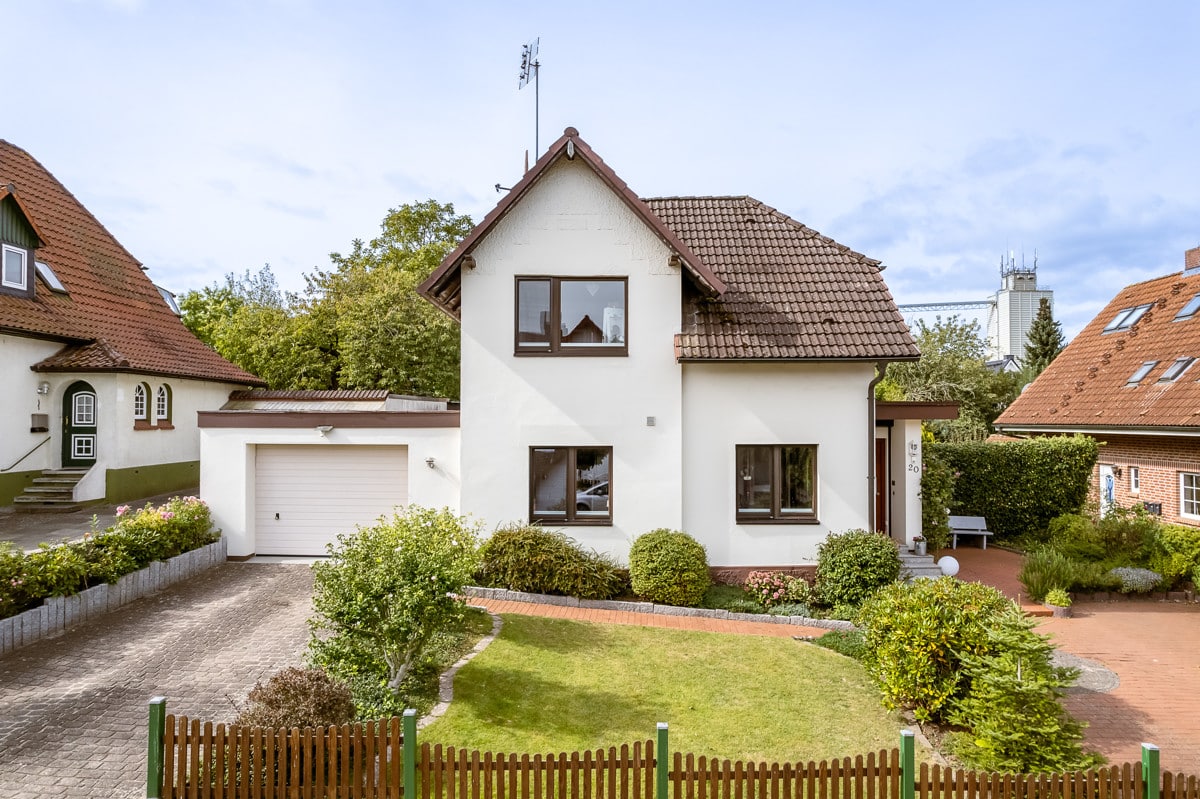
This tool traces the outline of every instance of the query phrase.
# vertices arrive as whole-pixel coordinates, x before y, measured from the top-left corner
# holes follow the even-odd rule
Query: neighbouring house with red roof
[[[1200,251],[1200,247],[1186,251],[1184,271],[1134,284],[1123,289],[996,421],[996,429],[1011,435],[1055,435],[1079,433],[1094,436],[1101,444],[1098,466],[1093,479],[1094,494],[1103,508],[1142,504],[1171,522],[1200,526],[1200,369],[1194,368],[1200,353]]]
[[[331,474],[321,463],[352,462],[354,446],[387,444],[397,476],[382,494],[353,493],[356,505],[454,497],[452,505],[491,528],[510,522],[536,522],[565,531],[583,544],[625,560],[631,540],[656,527],[683,529],[706,546],[710,564],[732,576],[753,568],[810,565],[827,535],[855,528],[880,530],[903,542],[920,533],[921,418],[946,417],[956,410],[945,406],[874,402],[873,385],[889,362],[917,359],[919,353],[881,275],[881,265],[750,197],[639,198],[570,127],[418,289],[424,297],[461,324],[461,408],[413,414],[269,414],[230,408],[202,416],[204,486],[234,556],[283,550],[305,537],[298,520],[294,532],[282,533],[301,496],[237,490],[241,485],[311,485],[306,475]],[[327,502],[350,491],[350,483],[324,491]],[[247,455],[251,450],[281,461],[277,469]],[[308,539],[309,555],[323,551],[323,541]]]
[[[181,322],[173,297],[150,282],[142,266],[54,176],[27,152],[0,139],[0,375],[0,408],[0,504],[29,508],[72,507],[75,502],[105,498],[115,501],[196,485],[199,475],[199,436],[195,419],[198,410],[220,407],[233,388],[260,385],[263,381],[224,360],[192,335]]]

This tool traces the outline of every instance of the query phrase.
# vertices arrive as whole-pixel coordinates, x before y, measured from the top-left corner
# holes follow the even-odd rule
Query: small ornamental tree
[[[309,662],[350,684],[356,691],[385,689],[395,697],[414,666],[421,661],[433,636],[461,622],[465,602],[457,596],[469,581],[476,567],[476,528],[447,509],[433,510],[411,505],[403,512],[351,534],[339,536],[336,545],[331,545],[329,561],[314,564],[314,616],[308,620],[312,633],[309,645]]]

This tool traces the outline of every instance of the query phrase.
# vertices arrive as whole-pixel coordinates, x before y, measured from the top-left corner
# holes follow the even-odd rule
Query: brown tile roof
[[[1069,429],[1200,428],[1200,365],[1192,364],[1175,382],[1159,382],[1165,370],[1179,357],[1200,357],[1200,315],[1175,322],[1178,312],[1200,292],[1200,274],[1176,273],[1126,287],[1086,326],[1040,376],[1008,407],[995,424],[1005,430]],[[1144,305],[1153,305],[1131,328],[1103,333],[1121,310]],[[1135,387],[1127,384],[1140,366],[1149,360],[1158,362]]]
[[[880,273],[879,262],[858,253],[750,197],[677,197],[646,199],[646,204],[699,255],[728,288],[719,298],[689,297],[676,347],[680,360],[843,359],[913,359],[920,355]]]
[[[35,253],[36,260],[47,262],[67,290],[67,295],[52,292],[37,278],[34,299],[0,294],[0,330],[65,342],[64,349],[34,367],[40,371],[126,371],[262,386],[262,381],[221,358],[191,334],[168,307],[135,258],[42,165],[22,149],[0,139],[0,185],[14,184],[20,204],[44,243]]]

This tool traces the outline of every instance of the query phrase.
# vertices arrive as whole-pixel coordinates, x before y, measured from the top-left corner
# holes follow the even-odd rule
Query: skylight
[[[52,291],[60,293],[66,294],[67,290],[55,274],[49,265],[41,261],[35,261],[35,265],[36,273],[41,279]]]
[[[175,315],[182,316],[182,312],[175,298],[175,295],[169,291],[157,285],[155,287],[158,291],[165,302]]]
[[[1142,364],[1129,379],[1126,386],[1135,386],[1139,384],[1157,364],[1159,361],[1147,361]]]
[[[1181,309],[1175,317],[1176,321],[1190,318],[1200,311],[1200,294],[1197,294]]]
[[[1153,307],[1152,303],[1120,310],[1111,322],[1104,328],[1102,332],[1111,332],[1128,329],[1138,322],[1146,312]]]
[[[1188,369],[1195,359],[1189,356],[1184,356],[1177,359],[1171,364],[1160,378],[1158,382],[1172,382],[1176,380]]]

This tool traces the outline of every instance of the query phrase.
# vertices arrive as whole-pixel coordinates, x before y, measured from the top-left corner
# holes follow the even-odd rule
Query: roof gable
[[[588,166],[667,246],[679,258],[681,266],[701,293],[707,296],[719,296],[725,289],[725,285],[694,252],[647,207],[594,151],[580,138],[576,128],[567,127],[562,135],[494,208],[418,288],[420,294],[453,318],[459,319],[461,269],[471,258],[475,248],[551,168],[563,159],[580,161]]]
[[[197,339],[171,310],[136,260],[54,176],[27,152],[0,139],[0,186],[15,186],[0,190],[0,196],[17,202],[41,241],[36,258],[49,264],[67,292],[37,291],[31,296],[0,295],[0,331],[64,342],[64,349],[34,366],[37,371],[122,371],[220,381],[235,384],[262,385],[262,381],[230,363]]]
[[[1173,274],[1124,287],[995,422],[1004,429],[1073,428],[1200,428],[1200,373],[1183,359],[1200,357],[1200,315],[1183,313],[1200,294],[1200,273]]]
[[[43,246],[44,240],[41,234],[17,193],[15,188],[11,183],[0,187],[0,240],[13,242],[32,249]]]

